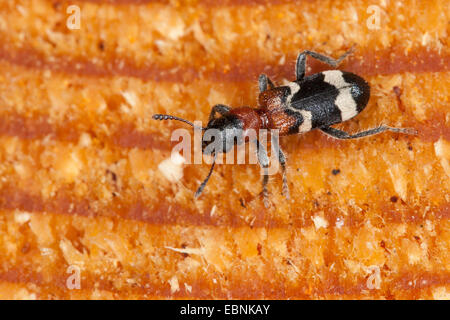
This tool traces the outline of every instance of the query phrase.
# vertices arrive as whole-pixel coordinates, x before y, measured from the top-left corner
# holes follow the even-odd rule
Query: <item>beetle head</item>
[[[226,153],[232,149],[237,144],[241,144],[243,141],[243,123],[240,119],[233,115],[228,114],[211,120],[208,124],[202,138],[202,150],[203,154],[210,155],[220,153]]]

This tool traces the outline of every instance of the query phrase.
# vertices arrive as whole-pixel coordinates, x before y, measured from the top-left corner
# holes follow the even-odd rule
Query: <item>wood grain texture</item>
[[[449,1],[239,1],[163,1],[129,0],[26,1],[17,0],[0,3],[0,299],[144,299],[199,298],[217,299],[450,299],[450,52],[448,39],[450,14]],[[303,50],[313,50],[337,57],[356,43],[356,53],[343,63],[341,69],[361,74],[370,84],[372,95],[365,112],[338,127],[354,133],[380,124],[418,129],[417,137],[388,133],[356,141],[335,141],[317,132],[283,138],[280,144],[288,157],[287,170],[292,199],[288,201],[281,196],[281,175],[271,176],[269,185],[271,208],[263,208],[260,177],[258,165],[219,165],[200,199],[192,199],[196,188],[208,172],[208,165],[182,165],[178,178],[168,177],[160,165],[171,156],[171,131],[184,125],[152,121],[153,113],[166,113],[205,122],[212,104],[257,105],[257,76],[264,71],[277,83],[293,79],[296,53]],[[66,26],[68,4],[77,4],[81,10],[81,30],[69,30]],[[80,266],[81,288],[73,291],[67,288],[68,266]],[[369,4],[380,7],[380,28],[372,31],[367,26]],[[322,64],[308,60],[308,74],[326,69]]]

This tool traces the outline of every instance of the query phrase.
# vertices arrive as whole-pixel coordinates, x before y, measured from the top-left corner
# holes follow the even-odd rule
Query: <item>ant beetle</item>
[[[220,132],[219,146],[224,146],[217,152],[226,153],[235,145],[245,142],[241,138],[246,130],[277,129],[280,136],[302,133],[317,129],[330,136],[337,139],[355,139],[389,131],[415,135],[415,130],[406,128],[395,128],[383,125],[368,130],[353,134],[331,127],[331,125],[340,123],[356,116],[366,107],[370,96],[370,86],[364,79],[353,73],[336,70],[330,70],[305,76],[306,62],[306,57],[309,56],[336,68],[353,50],[352,48],[336,59],[311,51],[303,51],[297,56],[295,73],[296,80],[283,86],[276,87],[270,79],[264,74],[259,75],[259,105],[256,109],[246,106],[233,108],[220,104],[213,106],[209,118],[208,125],[201,130],[216,129]],[[257,154],[258,160],[264,171],[262,195],[265,207],[269,205],[267,188],[269,159],[267,153],[256,138]],[[286,175],[286,158],[282,150],[278,148],[278,159],[282,169],[283,193],[289,200],[289,192]],[[214,160],[207,176],[195,193],[195,198],[201,194],[213,171],[216,156],[213,152]],[[159,120],[178,120],[194,126],[190,121],[169,115],[155,114],[152,119]],[[208,154],[208,144],[203,135],[202,152]]]

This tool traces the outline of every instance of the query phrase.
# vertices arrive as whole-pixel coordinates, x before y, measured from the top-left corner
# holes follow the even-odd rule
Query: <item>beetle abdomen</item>
[[[370,95],[370,88],[367,82],[360,77],[354,74],[337,70],[331,70],[311,75],[298,82],[293,82],[288,85],[290,92],[286,99],[286,113],[291,116],[301,117],[303,119],[297,128],[292,128],[291,132],[305,132],[315,128],[326,126],[342,122],[352,118],[364,109],[368,102]]]

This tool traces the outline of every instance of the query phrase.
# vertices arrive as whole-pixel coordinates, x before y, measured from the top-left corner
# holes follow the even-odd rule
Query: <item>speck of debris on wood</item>
[[[117,177],[116,173],[115,173],[112,171],[108,169],[107,168],[106,173],[111,175],[113,181],[115,182],[117,181]]]
[[[342,171],[339,169],[333,169],[332,172],[333,175],[336,175],[340,173]]]
[[[317,199],[314,199],[314,202],[313,202],[316,208],[319,208],[320,206],[320,204]]]
[[[401,88],[397,86],[394,86],[393,89],[394,92],[398,97],[401,96],[402,92]]]
[[[186,243],[182,243],[181,246],[181,248],[185,249],[187,246],[187,244]],[[189,254],[187,253],[182,253],[182,255],[184,258],[189,257]]]
[[[397,100],[398,106],[401,112],[405,112],[405,108],[401,99],[402,91],[401,87],[395,86],[394,85],[393,90],[397,98]]]
[[[30,243],[28,242],[26,242],[21,249],[21,252],[25,254],[29,252],[31,247]]]
[[[380,243],[380,247],[382,247],[386,252],[390,254],[390,251],[386,248],[386,244],[384,240],[381,240]]]
[[[257,245],[257,249],[258,255],[261,255],[262,250],[262,246],[259,242]]]

